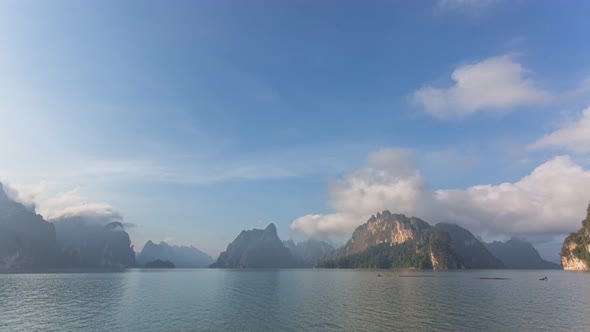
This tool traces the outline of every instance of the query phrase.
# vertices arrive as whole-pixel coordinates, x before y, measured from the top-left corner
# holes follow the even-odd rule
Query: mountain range
[[[141,252],[137,257],[137,264],[141,267],[145,266],[147,263],[159,260],[162,261],[169,261],[177,268],[200,268],[207,267],[213,263],[213,259],[207,254],[194,247],[180,246],[170,245],[163,241],[157,244],[149,240],[144,246]]]
[[[11,199],[7,196],[0,182],[0,269],[35,269],[58,268],[123,268],[135,266],[135,257],[129,237],[122,224],[116,221],[100,223],[86,216],[69,216],[53,220],[49,222],[35,212],[34,207],[27,207]]]
[[[222,268],[286,268],[309,267],[334,268],[413,268],[443,270],[454,269],[549,268],[559,268],[558,264],[544,261],[530,243],[519,239],[485,244],[466,229],[455,224],[441,223],[433,226],[421,219],[384,211],[373,216],[354,231],[350,239],[340,249],[335,249],[326,242],[312,240],[296,243],[291,240],[281,242],[277,234],[275,225],[271,223],[265,230],[255,229],[241,232],[211,267]]]
[[[169,262],[178,267],[253,268],[417,268],[441,270],[448,269],[466,269],[507,268],[539,269],[560,268],[558,264],[544,261],[531,244],[521,239],[513,238],[505,242],[483,243],[466,229],[455,224],[441,223],[433,226],[421,219],[384,211],[369,218],[367,222],[356,228],[351,237],[341,248],[336,249],[327,242],[311,240],[296,243],[291,240],[283,241],[278,237],[276,226],[271,223],[264,229],[243,230],[214,261],[211,257],[194,247],[173,246],[161,241],[158,245],[149,240],[137,258],[125,227],[119,220],[99,221],[83,215],[71,215],[48,221],[35,212],[34,207],[28,207],[9,198],[0,183],[0,269],[89,268],[128,268],[156,261]],[[562,253],[562,264],[572,269],[587,269],[590,264],[590,206],[581,230],[567,238]]]
[[[496,241],[489,243],[485,243],[485,245],[492,254],[500,259],[506,268],[513,269],[562,269],[559,264],[543,260],[532,244],[522,239],[513,237],[505,242]]]

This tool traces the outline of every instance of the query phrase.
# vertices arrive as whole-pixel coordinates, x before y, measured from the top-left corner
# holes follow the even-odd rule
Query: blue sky
[[[538,167],[563,155],[569,159],[559,165],[582,170],[571,183],[586,183],[590,161],[583,111],[590,106],[589,4],[584,1],[434,1],[115,1],[5,1],[0,4],[0,133],[0,179],[31,193],[40,209],[50,213],[69,204],[63,193],[77,204],[106,203],[138,227],[129,229],[134,243],[140,246],[149,239],[196,245],[215,255],[241,230],[276,223],[282,238],[340,234],[350,231],[351,223],[317,232],[293,226],[296,219],[308,215],[351,214],[360,225],[368,210],[345,207],[338,197],[365,170],[381,170],[398,180],[365,182],[388,190],[417,171],[430,191],[455,189],[467,192],[472,186],[517,183]],[[374,206],[436,219],[481,220],[474,231],[492,237],[518,235],[531,237],[541,243],[572,231],[583,215],[588,193],[570,206],[580,216],[572,222],[570,207],[561,214],[540,217],[564,224],[562,228],[539,227],[529,233],[521,228],[481,226],[499,222],[493,215],[453,210],[453,214],[439,214],[399,202],[395,195]],[[512,210],[498,215],[517,215],[524,224],[538,219],[527,212]],[[411,172],[398,175],[400,153],[411,166]],[[563,128],[577,128],[575,138],[562,134],[541,140]],[[546,206],[551,196],[535,196],[538,206]],[[375,153],[389,161],[386,166],[370,160]],[[558,178],[569,171],[550,171]],[[564,188],[574,196],[578,189]]]

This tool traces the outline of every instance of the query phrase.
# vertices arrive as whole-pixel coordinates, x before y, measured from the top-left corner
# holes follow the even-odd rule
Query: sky
[[[0,2],[0,181],[7,184],[21,202],[32,203],[47,220],[78,211],[114,213],[123,217],[137,251],[149,240],[193,245],[215,256],[243,229],[261,228],[273,221],[282,239],[323,238],[339,244],[372,214],[385,209],[422,218],[431,223],[456,221],[487,241],[517,236],[531,240],[546,259],[557,260],[563,237],[579,228],[590,198],[590,25],[590,2],[480,0],[384,1],[7,1]]]

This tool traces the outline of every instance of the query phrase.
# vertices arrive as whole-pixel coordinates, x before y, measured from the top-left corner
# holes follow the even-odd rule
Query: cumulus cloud
[[[350,214],[346,213],[336,213],[332,214],[308,214],[295,219],[290,226],[292,230],[300,232],[309,236],[327,237],[333,235],[338,237],[349,235],[354,227],[358,226],[361,219],[365,216],[354,213]]]
[[[346,235],[351,233],[354,228],[365,221],[371,214],[381,210],[389,209],[401,213],[422,215],[430,208],[432,197],[426,180],[415,167],[412,162],[412,156],[408,151],[397,149],[384,149],[369,154],[366,164],[359,169],[347,175],[342,179],[332,182],[329,187],[330,205],[337,213],[331,214],[314,214],[306,215],[296,219],[291,225],[291,229],[312,236]]]
[[[558,156],[538,166],[528,175],[513,183],[508,182],[496,185],[484,185],[474,186],[464,190],[439,190],[434,192],[437,207],[441,209],[447,219],[467,226],[477,231],[485,231],[497,234],[546,235],[568,233],[580,227],[580,221],[590,198],[590,194],[587,189],[590,188],[590,170],[585,170],[568,156]]]
[[[295,219],[291,225],[291,229],[309,236],[350,235],[354,228],[365,222],[370,215],[381,210],[387,209],[393,212],[421,217],[432,223],[443,222],[453,222],[465,226],[477,234],[534,236],[566,234],[579,228],[580,220],[590,199],[590,170],[583,169],[568,156],[558,156],[538,166],[528,175],[514,182],[473,186],[466,189],[446,190],[431,190],[426,179],[406,157],[405,153],[395,150],[382,150],[370,155],[366,165],[330,185],[330,205],[336,212],[332,214],[310,214]]]
[[[587,107],[582,113],[579,119],[573,122],[568,123],[552,133],[538,140],[529,147],[536,149],[550,147],[554,147],[566,149],[578,153],[583,153],[590,152],[590,107]]]
[[[549,93],[539,88],[529,76],[529,72],[509,54],[486,59],[480,62],[460,66],[453,71],[451,78],[455,82],[452,86],[444,88],[425,86],[414,92],[412,99],[414,103],[424,108],[428,113],[440,118],[455,116],[464,116],[478,111],[505,112],[515,107],[546,102],[552,98]]]

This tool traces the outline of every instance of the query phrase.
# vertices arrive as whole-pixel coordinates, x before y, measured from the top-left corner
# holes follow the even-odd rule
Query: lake
[[[15,331],[246,331],[350,330],[355,331],[437,330],[546,331],[567,330],[590,331],[590,273],[555,271],[480,270],[443,272],[397,270],[379,271],[353,270],[233,270],[198,269],[151,270],[132,269],[121,272],[0,274],[0,330]],[[481,280],[480,277],[509,278],[505,280]],[[542,276],[549,276],[549,281],[538,281]]]

